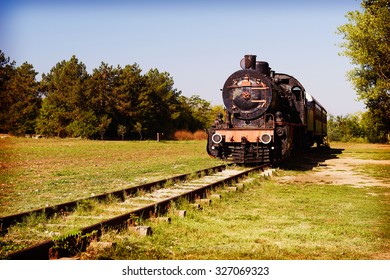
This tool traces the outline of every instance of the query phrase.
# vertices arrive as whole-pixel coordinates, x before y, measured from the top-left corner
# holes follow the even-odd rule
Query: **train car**
[[[222,96],[225,107],[225,116],[221,112],[208,132],[207,153],[213,157],[238,163],[260,163],[277,162],[283,160],[289,156],[293,149],[299,149],[311,146],[315,143],[322,146],[325,142],[326,132],[326,110],[311,95],[307,94],[301,83],[291,75],[271,71],[268,63],[264,61],[256,61],[256,55],[245,55],[240,64],[242,69],[235,72],[228,77],[222,90]]]

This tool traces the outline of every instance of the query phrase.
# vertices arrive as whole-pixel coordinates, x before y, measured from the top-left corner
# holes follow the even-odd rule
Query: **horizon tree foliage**
[[[74,56],[67,61],[63,60],[55,65],[48,74],[43,74],[41,83],[36,81],[37,74],[32,65],[26,62],[18,67],[0,49],[0,96],[2,101],[0,105],[0,133],[10,133],[17,135],[36,133],[51,137],[79,137],[91,139],[154,139],[157,133],[164,133],[166,140],[172,137],[175,131],[186,130],[193,132],[206,129],[215,121],[218,113],[224,113],[223,105],[211,106],[209,102],[196,95],[189,97],[182,96],[180,91],[174,88],[173,78],[166,72],[161,72],[157,69],[151,69],[144,75],[138,64],[127,65],[123,68],[111,66],[104,62],[90,74],[87,73],[85,65]],[[349,114],[345,116],[328,116],[328,136],[331,141],[383,142],[386,137],[386,128],[379,116],[368,111],[363,113]]]
[[[364,132],[365,140],[366,138],[368,142],[372,143],[387,142],[385,141],[390,142],[390,139],[388,134],[387,133],[387,129],[381,121],[377,119],[377,115],[376,114],[372,114],[368,111],[363,113],[360,122],[360,124]]]
[[[205,129],[209,126],[212,109],[209,103],[198,96],[184,97],[174,86],[173,78],[166,72],[161,72],[157,69],[151,69],[144,74],[138,64],[114,67],[103,62],[89,75],[86,70],[86,66],[73,55],[69,60],[64,60],[56,64],[47,74],[43,74],[40,83],[35,80],[37,73],[30,64],[26,63],[18,67],[0,51],[0,91],[1,97],[0,132],[20,135],[35,133],[50,137],[78,137],[92,139],[126,139],[148,139],[155,138],[157,133],[163,133],[168,140],[176,130],[188,129],[193,132],[199,129]]]
[[[199,95],[194,95],[190,97],[180,96],[181,115],[179,121],[180,122],[179,127],[184,130],[187,130],[191,132],[194,132],[198,130],[206,129],[210,127],[212,123],[212,118],[213,118],[211,105],[208,101],[201,99]]]
[[[8,90],[12,95],[12,103],[9,107],[9,116],[6,122],[8,127],[8,130],[15,135],[35,134],[35,127],[36,119],[38,116],[41,103],[40,93],[38,89],[39,84],[36,80],[36,75],[38,74],[34,69],[32,65],[26,62],[16,68],[14,74],[9,81]]]
[[[138,102],[139,97],[145,89],[146,85],[146,78],[142,74],[142,70],[138,64],[135,63],[131,65],[126,65],[122,70],[118,65],[119,75],[119,82],[115,90],[116,101],[115,110],[115,114],[112,119],[117,120],[113,123],[113,127],[116,127],[120,125],[124,125],[128,134],[131,135],[135,133],[138,134],[138,130],[136,133],[133,128],[140,119],[139,113]],[[146,109],[151,111],[151,108]]]
[[[9,108],[14,101],[11,93],[8,88],[11,77],[14,75],[15,69],[15,61],[11,61],[9,57],[6,57],[4,53],[0,49],[0,100],[1,98],[0,107],[0,132],[7,132],[9,129],[7,121],[9,117]]]
[[[354,142],[364,142],[377,143],[382,141],[386,136],[383,129],[382,124],[375,119],[375,116],[368,111],[364,112],[359,112],[352,114],[348,114],[344,116],[334,116],[329,113],[327,123],[328,133],[327,131],[329,141]]]
[[[350,58],[352,63],[358,66],[348,73],[348,78],[353,84],[359,99],[364,101],[370,115],[370,119],[375,120],[376,128],[380,142],[386,141],[386,136],[390,131],[390,0],[363,0],[361,4],[362,11],[352,11],[347,13],[348,23],[338,27],[338,33],[343,36],[344,41],[340,45],[343,49],[342,55]]]
[[[195,131],[201,128],[205,127],[207,128],[211,126],[210,118],[214,117],[209,113],[213,113],[210,109],[211,104],[207,101],[202,99],[199,95],[194,95],[189,98],[188,99],[188,103],[191,109],[191,114],[195,120],[195,127],[192,129]]]
[[[174,83],[173,78],[166,72],[159,73],[158,69],[151,69],[145,74],[146,84],[146,88],[139,94],[137,102],[137,109],[138,113],[136,118],[138,122],[140,122],[144,130],[148,132],[148,137],[152,137],[157,133],[163,133],[166,135],[173,133],[175,129],[175,122],[180,116],[178,96],[182,93],[173,87]],[[150,108],[154,108],[151,111]]]
[[[86,95],[89,108],[94,112],[97,121],[98,131],[102,140],[107,133],[109,138],[117,134],[118,119],[118,113],[116,110],[116,103],[120,101],[116,99],[116,90],[119,84],[120,67],[115,68],[101,61],[101,65],[98,68],[94,69],[92,75],[88,78]],[[93,134],[88,137],[88,138],[92,138]]]
[[[10,62],[10,58],[5,57],[5,54],[0,50],[0,126],[0,132],[10,132],[15,135],[20,135],[31,134],[35,132],[35,122],[38,115],[41,101],[40,93],[38,88],[39,84],[36,80],[37,73],[34,69],[32,65],[25,62],[20,67],[15,67],[15,62]]]
[[[362,113],[357,113],[353,114],[348,114],[345,116],[334,116],[330,114],[327,121],[327,129],[328,139],[331,141],[340,141],[344,142],[353,141],[357,141],[364,142],[366,137],[364,129],[362,123]]]
[[[78,137],[89,138],[97,132],[97,120],[93,111],[88,105],[88,99],[86,93],[88,77],[89,76],[86,70],[86,66],[73,55],[69,61],[64,60],[56,64],[48,74],[42,74],[41,86],[45,93],[45,97],[42,102],[42,107],[40,111],[40,115],[37,122],[37,132],[48,136],[69,137]]]

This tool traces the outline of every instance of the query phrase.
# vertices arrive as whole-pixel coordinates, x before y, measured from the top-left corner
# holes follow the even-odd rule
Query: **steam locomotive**
[[[327,128],[327,112],[319,102],[306,92],[303,85],[291,75],[273,72],[266,61],[256,61],[256,55],[246,55],[240,62],[241,70],[236,71],[228,77],[222,90],[223,101],[226,108],[224,118],[223,113],[219,113],[213,125],[208,131],[207,151],[210,156],[237,163],[273,163],[281,161],[289,157],[292,151],[311,147],[315,143],[319,146],[326,144]]]

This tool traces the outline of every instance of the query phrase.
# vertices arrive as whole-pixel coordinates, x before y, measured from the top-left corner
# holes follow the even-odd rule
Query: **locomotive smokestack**
[[[270,72],[271,68],[269,66],[268,62],[263,61],[260,61],[256,62],[256,70],[267,76],[270,76]]]

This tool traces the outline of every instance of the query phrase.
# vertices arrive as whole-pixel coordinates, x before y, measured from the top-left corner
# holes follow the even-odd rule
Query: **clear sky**
[[[273,70],[290,74],[299,79],[308,92],[313,96],[333,115],[343,115],[365,110],[364,103],[356,101],[356,93],[344,74],[353,67],[347,58],[337,55],[341,50],[337,45],[342,39],[336,32],[338,26],[347,22],[345,15],[348,11],[360,10],[360,1],[352,0],[295,1],[281,0],[276,1],[254,0],[239,1],[228,0],[222,1],[202,0],[194,1],[165,0],[94,1],[90,0],[48,1],[3,0],[0,4],[0,49],[19,65],[26,61],[33,65],[40,79],[42,73],[48,73],[55,64],[63,60],[69,60],[73,54],[86,65],[89,73],[103,62],[113,66],[137,63],[144,72],[154,68],[171,73],[176,87],[185,96],[198,95],[215,105],[223,104],[220,90],[229,75],[239,69],[240,59],[246,54],[255,54],[259,60],[267,60]]]

